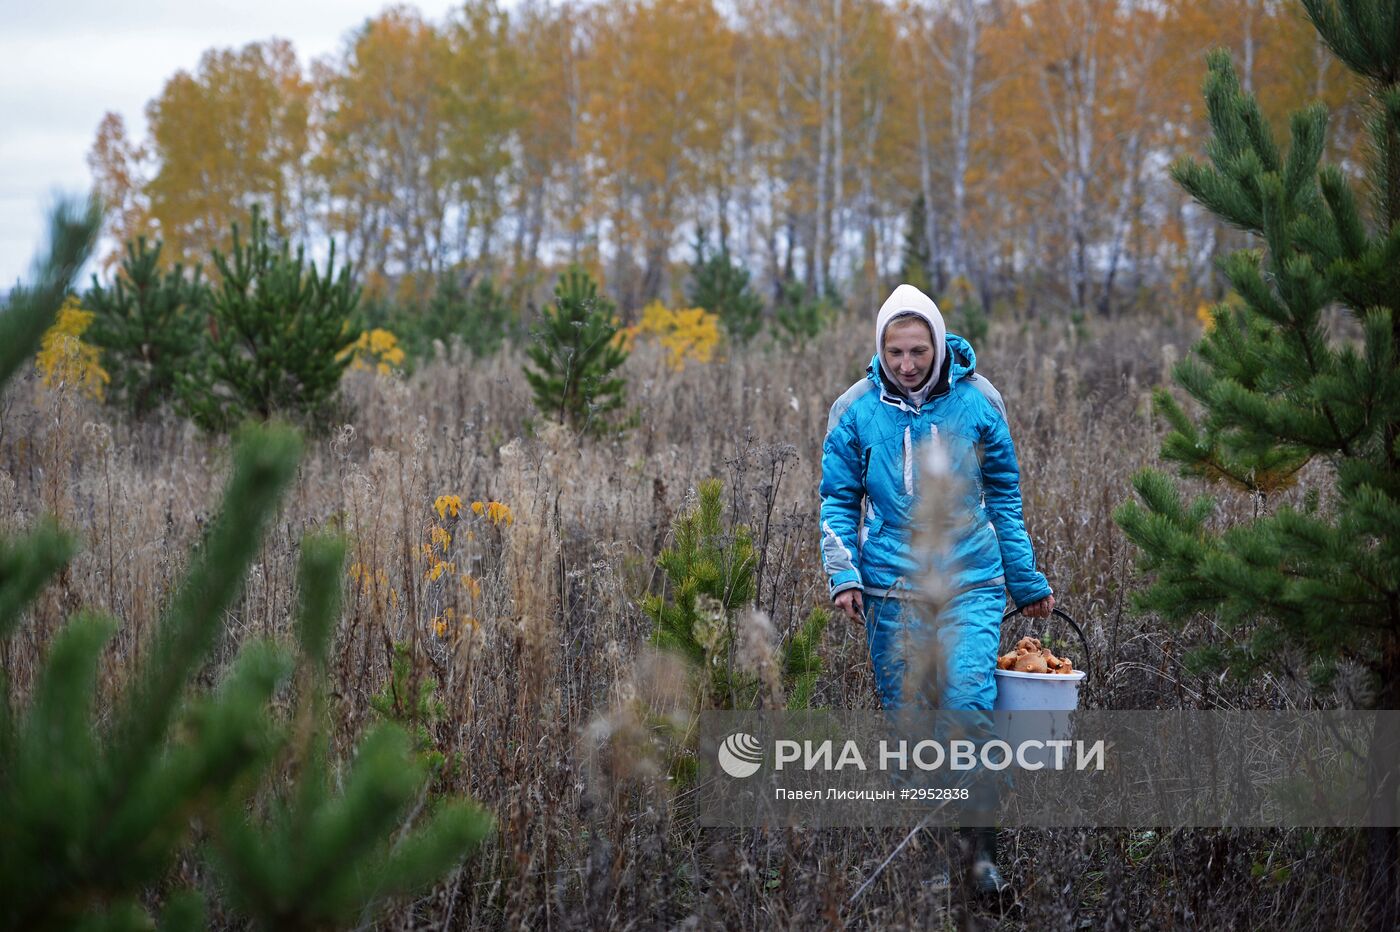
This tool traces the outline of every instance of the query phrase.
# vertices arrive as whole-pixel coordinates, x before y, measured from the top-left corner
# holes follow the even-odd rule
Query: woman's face
[[[883,344],[883,362],[886,370],[898,380],[905,390],[917,389],[928,375],[934,359],[931,333],[927,324],[920,320],[904,319],[895,322],[886,328]]]

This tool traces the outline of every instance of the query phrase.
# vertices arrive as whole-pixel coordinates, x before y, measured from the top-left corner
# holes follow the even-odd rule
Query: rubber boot
[[[996,864],[997,844],[997,829],[989,827],[970,829],[973,843],[972,880],[974,888],[979,895],[999,897],[1010,891],[1010,884],[1005,880]]]

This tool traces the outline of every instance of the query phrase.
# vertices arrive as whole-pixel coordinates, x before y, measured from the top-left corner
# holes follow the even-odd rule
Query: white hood
[[[946,324],[935,302],[917,288],[906,283],[897,286],[881,307],[876,321],[876,353],[881,365],[881,374],[887,385],[898,388],[899,382],[883,369],[883,343],[885,331],[891,320],[901,313],[914,313],[928,324],[933,337],[934,362],[929,379],[915,392],[908,392],[915,404],[921,404],[941,371],[946,355]]]

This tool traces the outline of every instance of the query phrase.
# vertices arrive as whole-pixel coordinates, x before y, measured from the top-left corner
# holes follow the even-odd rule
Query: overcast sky
[[[42,236],[45,211],[56,193],[86,193],[92,181],[85,159],[103,115],[112,110],[123,116],[133,141],[145,138],[145,105],[177,70],[194,71],[205,49],[237,47],[276,36],[291,40],[302,64],[338,49],[347,33],[389,5],[385,0],[183,0],[0,0],[0,294],[27,275]],[[439,23],[456,4],[445,0],[422,0],[414,5],[429,19]]]

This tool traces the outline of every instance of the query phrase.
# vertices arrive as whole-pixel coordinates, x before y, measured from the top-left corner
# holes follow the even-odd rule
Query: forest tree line
[[[231,225],[258,203],[280,236],[316,244],[333,240],[369,294],[411,303],[426,299],[443,280],[508,282],[522,291],[540,290],[563,265],[577,262],[596,273],[628,320],[649,300],[678,294],[697,234],[747,267],[772,299],[800,282],[811,295],[875,301],[894,275],[924,286],[939,298],[959,292],[981,303],[1111,313],[1135,302],[1168,300],[1185,309],[1220,293],[1212,259],[1240,243],[1237,235],[1194,207],[1166,174],[1174,158],[1199,154],[1206,118],[1199,89],[1205,51],[1225,46],[1272,123],[1314,98],[1333,109],[1326,158],[1347,165],[1362,139],[1354,81],[1323,49],[1297,3],[1262,0],[608,0],[596,3],[469,0],[440,23],[407,6],[390,7],[349,33],[337,54],[307,63],[285,39],[207,51],[192,72],[177,72],[147,106],[147,138],[134,139],[117,113],[105,116],[88,158],[109,212],[110,270],[123,242],[144,233],[163,239],[165,261],[193,263],[226,246]]]

